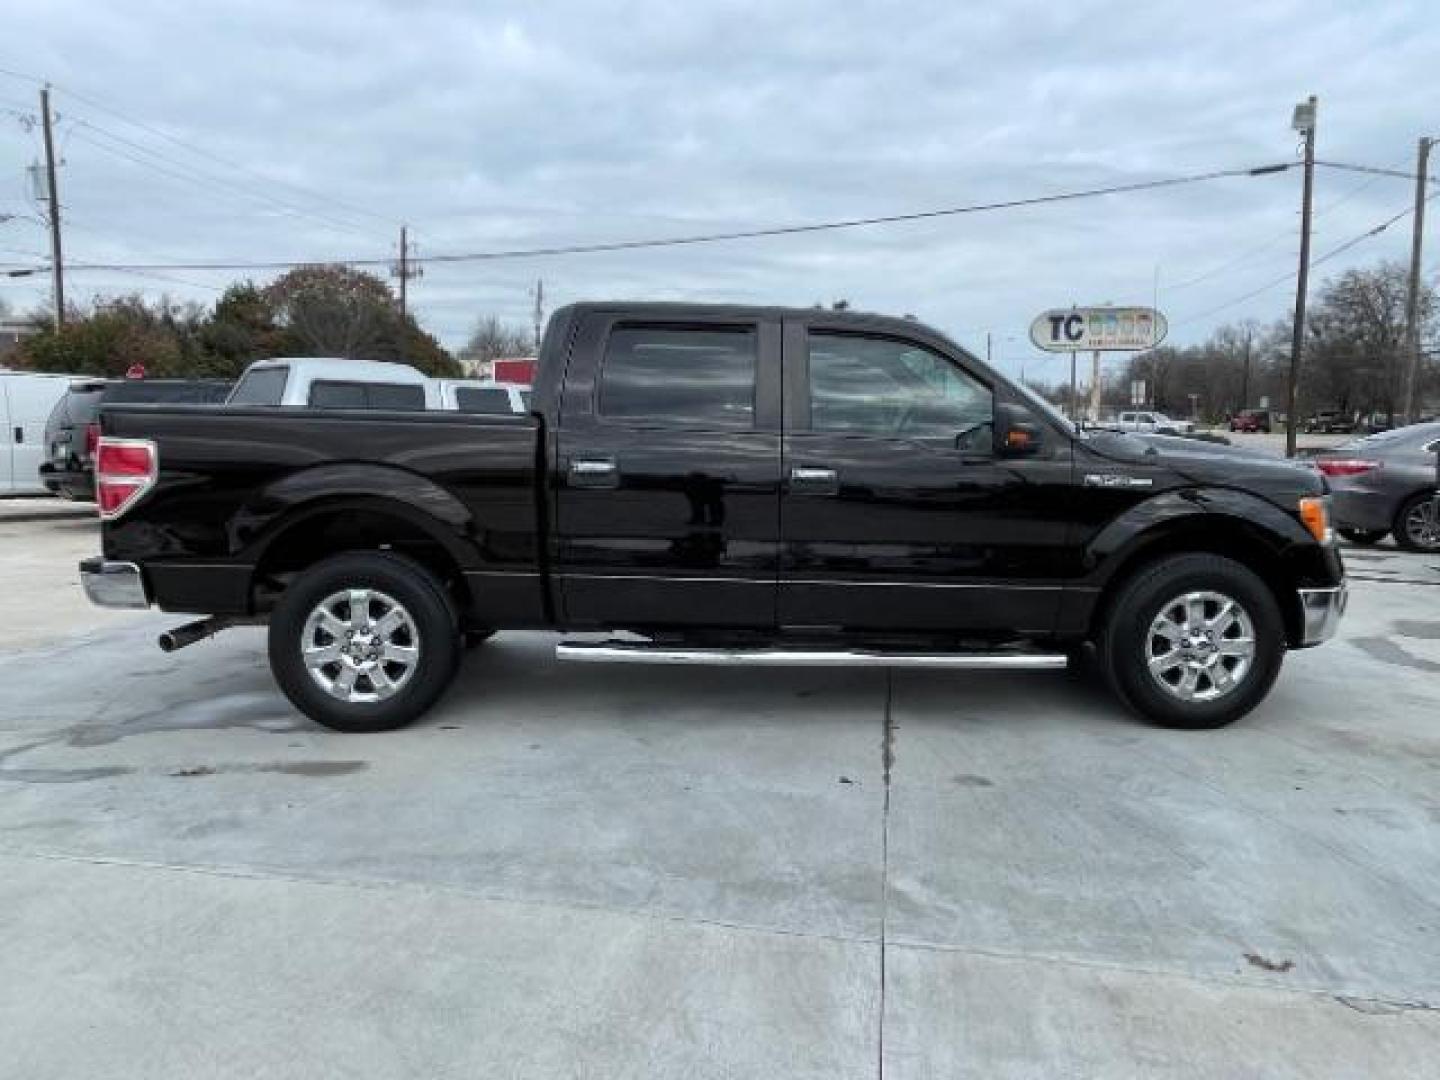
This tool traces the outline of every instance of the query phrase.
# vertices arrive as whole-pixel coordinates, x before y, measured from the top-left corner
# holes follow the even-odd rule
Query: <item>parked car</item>
[[[159,379],[128,380],[78,379],[70,381],[67,391],[55,405],[46,424],[44,442],[46,459],[39,467],[40,482],[54,494],[76,501],[94,501],[93,457],[99,434],[99,412],[103,405],[146,403],[188,404],[213,404],[224,400],[233,385],[228,379]]]
[[[1192,421],[1173,419],[1162,413],[1151,411],[1127,411],[1119,414],[1116,426],[1121,431],[1162,434],[1192,434],[1196,428]]]
[[[58,400],[66,393],[70,380],[70,376],[24,372],[0,371],[0,420],[3,424],[5,452],[0,457],[0,495],[27,494],[42,494],[47,490],[39,475],[39,468],[44,458],[46,421]]]
[[[440,380],[440,391],[444,408],[465,412],[488,414],[521,414],[529,411],[530,387],[484,380]]]
[[[1313,463],[1328,479],[1332,489],[1335,523],[1341,535],[1357,544],[1376,544],[1392,533],[1399,546],[1410,551],[1440,552],[1440,475],[1437,471],[1437,456],[1440,452],[1440,423],[1434,422],[1403,427],[1350,442],[1316,456]]]
[[[231,405],[321,409],[414,410],[443,408],[439,384],[411,366],[396,363],[338,358],[274,358],[251,363],[226,401]]]
[[[1348,595],[1321,474],[1290,462],[1189,440],[1076,429],[1048,404],[940,334],[912,320],[810,309],[624,303],[571,305],[554,313],[543,341],[530,414],[388,411],[331,415],[235,405],[209,410],[105,409],[98,455],[103,555],[81,564],[82,583],[94,602],[206,615],[163,636],[162,647],[179,648],[237,622],[267,622],[271,670],[291,702],[318,722],[344,731],[377,731],[407,724],[425,711],[452,681],[463,645],[508,628],[632,632],[628,639],[561,641],[562,659],[621,662],[1035,669],[1060,667],[1092,645],[1122,700],[1156,722],[1192,728],[1228,724],[1264,699],[1288,650],[1318,644],[1334,634]]]
[[[1271,411],[1267,409],[1245,409],[1234,415],[1229,422],[1229,430],[1233,432],[1269,434],[1276,425]]]
[[[1307,433],[1330,434],[1347,434],[1354,433],[1356,426],[1354,418],[1349,414],[1334,410],[1323,410],[1313,414],[1304,421],[1303,431]]]

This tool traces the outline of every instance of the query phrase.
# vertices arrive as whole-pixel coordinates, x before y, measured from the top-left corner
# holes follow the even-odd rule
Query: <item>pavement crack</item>
[[[877,1039],[877,1076],[882,1080],[884,1075],[887,945],[889,877],[888,868],[889,826],[892,772],[895,761],[895,726],[893,710],[893,670],[886,668],[885,696],[882,723],[882,739],[881,744],[884,793],[882,807],[881,866],[881,904],[879,938],[879,993]]]

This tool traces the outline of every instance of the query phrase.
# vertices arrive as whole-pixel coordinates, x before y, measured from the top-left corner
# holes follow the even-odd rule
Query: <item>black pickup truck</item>
[[[1287,649],[1316,645],[1334,633],[1348,595],[1322,474],[1305,467],[1190,440],[1083,430],[940,334],[912,320],[823,310],[590,302],[556,311],[544,339],[528,416],[309,408],[119,406],[105,411],[97,474],[104,556],[82,562],[82,580],[95,603],[207,615],[161,637],[162,648],[180,647],[234,623],[267,622],[271,669],[293,704],[320,723],[346,731],[379,731],[412,722],[443,694],[463,652],[498,629],[543,628],[588,635],[559,642],[558,655],[571,660],[1040,669],[1095,660],[1125,703],[1159,724],[1213,728],[1245,714],[1269,692]]]

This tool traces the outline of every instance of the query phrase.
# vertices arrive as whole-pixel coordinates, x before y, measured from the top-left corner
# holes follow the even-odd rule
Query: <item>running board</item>
[[[1050,670],[1066,668],[1068,661],[1066,655],[1022,652],[991,652],[921,653],[872,650],[841,650],[722,647],[679,647],[641,642],[609,641],[598,642],[562,641],[556,647],[556,658],[569,661],[667,664],[674,665],[936,668],[968,670]]]

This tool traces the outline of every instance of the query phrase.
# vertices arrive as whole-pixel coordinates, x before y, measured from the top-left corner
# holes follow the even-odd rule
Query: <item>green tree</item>
[[[388,284],[375,275],[340,265],[316,265],[294,268],[262,291],[278,331],[278,355],[331,356],[410,363],[430,375],[458,376],[461,368],[432,335],[420,329],[409,314],[402,318]]]

